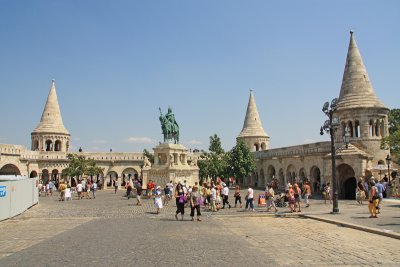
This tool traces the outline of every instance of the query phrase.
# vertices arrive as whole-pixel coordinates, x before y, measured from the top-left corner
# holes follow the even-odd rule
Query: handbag
[[[201,196],[198,198],[198,203],[201,207],[203,204],[203,200]]]
[[[183,195],[182,194],[179,198],[178,202],[182,204],[186,202],[185,196]]]

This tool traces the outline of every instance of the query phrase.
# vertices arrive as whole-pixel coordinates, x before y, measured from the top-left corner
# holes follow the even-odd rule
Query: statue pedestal
[[[164,143],[154,148],[154,164],[151,166],[145,166],[143,169],[143,188],[147,188],[147,183],[151,180],[159,186],[164,187],[170,181],[178,183],[179,182],[184,183],[185,179],[187,185],[194,185],[195,182],[199,182],[199,169],[196,163],[189,165],[187,161],[188,159],[188,151],[182,144],[176,144]]]

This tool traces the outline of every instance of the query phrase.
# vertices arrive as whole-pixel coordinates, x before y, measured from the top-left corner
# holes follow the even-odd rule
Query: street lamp
[[[334,136],[336,131],[339,126],[339,119],[336,117],[332,117],[338,101],[338,98],[334,98],[329,106],[329,102],[326,102],[323,106],[322,111],[328,116],[329,120],[326,120],[324,124],[320,129],[320,133],[322,136],[325,132],[330,134],[331,142],[331,150],[332,172],[332,178],[333,198],[333,208],[332,213],[339,213],[338,202],[338,196],[336,176],[336,153]]]
[[[386,158],[385,158],[388,168],[388,180],[389,178],[388,183],[390,186],[390,176],[391,178],[390,171],[390,164],[392,159],[391,158],[388,154]]]

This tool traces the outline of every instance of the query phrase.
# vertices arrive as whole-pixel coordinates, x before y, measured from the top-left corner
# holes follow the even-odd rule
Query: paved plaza
[[[400,231],[399,214],[400,203],[387,201],[384,205],[379,219],[368,219],[367,205],[360,206],[350,201],[339,201],[341,212],[338,216],[329,214],[330,206],[323,204],[321,200],[313,200],[310,207],[303,209],[302,215],[289,213],[287,208],[281,208],[277,214],[265,211],[265,207],[256,207],[256,212],[250,212],[235,208],[221,210],[215,214],[203,210],[202,222],[191,222],[189,216],[190,208],[185,209],[185,220],[177,222],[174,217],[175,203],[172,202],[157,215],[151,200],[144,200],[144,206],[135,206],[136,199],[127,200],[123,195],[123,191],[99,191],[96,200],[84,199],[61,202],[55,197],[41,197],[39,203],[21,215],[0,223],[0,266],[141,266],[191,265],[196,266],[243,266],[247,265],[280,266],[377,266],[397,266],[400,260],[400,256],[396,252],[400,244],[400,240],[395,238]],[[392,234],[391,237],[308,218],[303,216],[317,217],[331,221],[341,221],[367,229],[373,229]]]

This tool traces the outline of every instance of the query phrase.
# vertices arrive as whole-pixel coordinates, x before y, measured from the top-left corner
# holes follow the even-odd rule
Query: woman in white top
[[[163,208],[163,204],[162,197],[161,187],[159,186],[157,186],[155,194],[154,203],[157,208],[157,212],[155,213],[159,214],[160,210],[161,209]]]

